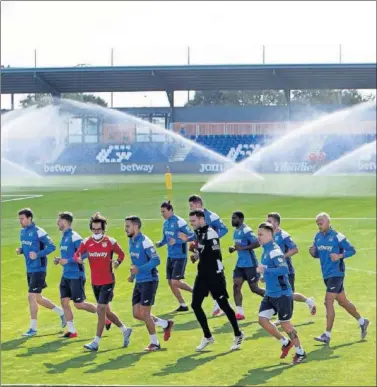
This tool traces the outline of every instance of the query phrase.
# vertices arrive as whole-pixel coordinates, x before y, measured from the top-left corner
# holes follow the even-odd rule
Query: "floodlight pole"
[[[115,65],[114,64],[114,50],[115,49],[111,48],[111,66]],[[111,96],[110,107],[113,108],[113,92],[111,92]]]
[[[188,45],[187,52],[187,65],[190,65],[190,48]],[[188,89],[187,94],[187,102],[189,102],[190,98],[190,92]]]

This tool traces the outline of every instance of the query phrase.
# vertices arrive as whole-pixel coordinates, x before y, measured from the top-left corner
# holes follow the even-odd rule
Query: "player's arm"
[[[221,238],[228,233],[228,228],[220,218],[218,218],[211,223],[211,227],[215,229],[217,231],[219,238]]]
[[[119,266],[122,263],[125,258],[125,254],[123,250],[117,242],[118,241],[114,241],[116,240],[112,241],[112,249],[114,253],[118,256],[117,261]]]
[[[260,245],[258,239],[254,233],[250,231],[245,234],[246,239],[248,243],[248,245],[244,246],[239,245],[235,245],[235,250],[240,251],[249,250],[253,250],[259,247],[260,247]]]
[[[57,249],[49,235],[43,230],[39,229],[41,230],[38,230],[38,237],[39,241],[43,244],[44,248],[38,252],[37,253],[37,258],[43,257],[48,255]]]
[[[339,243],[339,247],[344,251],[339,255],[341,255],[340,259],[344,258],[345,259],[351,257],[356,254],[356,250],[354,246],[348,240],[343,234],[338,233],[337,236]]]
[[[163,246],[167,244],[168,241],[167,240],[166,236],[164,232],[164,231],[163,229],[163,233],[161,241],[157,242],[156,243],[156,247],[158,248]]]
[[[291,257],[299,252],[298,248],[294,241],[292,240],[291,236],[287,236],[284,240],[284,243],[288,250],[287,251],[284,255],[285,258],[287,258]]]
[[[288,274],[289,272],[288,266],[283,254],[275,250],[271,251],[270,256],[273,261],[275,267],[267,267],[265,266],[264,272],[264,276],[268,275],[272,275],[277,276]]]
[[[149,259],[147,263],[143,265],[138,267],[138,272],[141,273],[145,273],[157,267],[160,263],[160,259],[154,247],[152,246],[144,249],[145,253]]]
[[[176,239],[175,244],[181,245],[187,243],[187,241],[193,240],[191,238],[195,237],[195,235],[194,233],[189,227],[186,222],[186,224],[184,225],[179,227],[179,223],[178,225],[179,229],[178,230],[178,235],[181,233],[187,236],[189,238],[186,240],[184,240],[180,238]]]
[[[79,249],[83,241],[82,239],[77,239],[73,241],[74,247],[75,252],[77,252]],[[83,260],[87,258],[87,253],[86,251],[81,254],[81,259]],[[75,263],[75,261],[74,257],[70,257],[72,258],[68,258],[68,263]]]
[[[191,236],[189,236],[188,240],[187,238],[187,242],[191,242],[196,241],[197,237],[196,239],[196,235],[195,233]]]
[[[78,249],[74,254],[74,262],[79,263],[79,260],[82,260],[83,258],[84,253],[86,253],[86,240],[82,241]]]
[[[317,249],[315,245],[315,238],[313,242],[313,243],[309,248],[309,254],[314,258],[319,258],[318,250]]]

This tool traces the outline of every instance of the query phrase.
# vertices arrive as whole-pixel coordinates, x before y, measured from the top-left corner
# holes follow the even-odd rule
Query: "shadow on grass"
[[[228,351],[210,356],[205,357],[201,357],[204,353],[208,353],[209,351],[204,352],[200,352],[194,353],[184,357],[179,358],[176,362],[168,365],[163,369],[152,376],[167,376],[172,374],[183,373],[189,372],[204,364],[209,362],[217,358],[225,356],[232,352]]]
[[[58,351],[60,349],[68,346],[71,344],[73,344],[87,341],[87,339],[76,340],[70,339],[61,339],[51,342],[44,343],[38,347],[28,348],[28,352],[23,354],[17,354],[16,357],[23,358],[32,356],[38,354],[47,354]]]
[[[143,356],[151,354],[151,353],[147,351],[138,352],[128,353],[122,355],[114,359],[109,359],[106,363],[98,364],[95,368],[85,371],[85,373],[98,373],[109,370],[114,370],[125,369],[132,366],[140,360]],[[166,348],[162,348],[159,352],[166,351]]]
[[[38,336],[28,337],[21,337],[11,340],[2,342],[1,345],[1,350],[4,351],[14,350],[20,348],[26,341],[31,340],[35,342],[38,342],[38,338],[40,338],[54,336],[56,337],[58,335],[55,333],[50,333],[52,334],[36,335]]]
[[[98,352],[88,352],[83,355],[77,356],[57,364],[48,363],[44,363],[44,366],[48,369],[47,373],[52,374],[63,373],[69,369],[77,369],[85,367],[92,365],[95,365],[94,361],[98,354],[101,354],[120,349],[118,348],[114,348],[112,349],[106,350]]]
[[[249,370],[247,374],[241,379],[235,384],[236,386],[257,385],[262,385],[267,382],[272,378],[277,376],[284,372],[284,370],[289,368],[293,366],[292,364],[287,364],[289,360],[283,363],[278,364],[270,366],[253,369]],[[333,354],[336,350],[344,347],[348,347],[353,345],[362,343],[364,341],[359,341],[355,342],[347,343],[332,347],[324,345],[316,346],[320,348],[308,353],[308,357],[305,363],[308,362],[329,361],[328,360],[340,358],[341,356]],[[296,367],[300,367],[300,365],[296,365]]]

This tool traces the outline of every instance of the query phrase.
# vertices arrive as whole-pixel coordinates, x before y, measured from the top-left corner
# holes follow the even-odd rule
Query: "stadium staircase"
[[[173,162],[184,161],[190,152],[192,148],[192,145],[188,142],[185,141],[184,143],[178,143],[176,147],[175,151],[171,157],[169,157],[169,162]]]

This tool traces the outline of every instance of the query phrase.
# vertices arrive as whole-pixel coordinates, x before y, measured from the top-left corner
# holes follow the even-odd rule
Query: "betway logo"
[[[364,171],[368,172],[372,171],[376,171],[376,162],[374,161],[366,162],[360,161],[359,164],[359,171]]]
[[[67,251],[68,250],[68,246],[60,246],[60,250],[63,251]]]
[[[47,173],[62,173],[69,174],[73,175],[74,174],[77,167],[76,165],[69,165],[57,164],[49,165],[45,164],[44,167],[44,172]]]
[[[154,165],[152,164],[121,164],[120,169],[121,172],[142,172],[150,174],[153,170],[154,169]]]
[[[201,173],[208,172],[223,172],[224,170],[224,165],[222,164],[200,164],[200,168],[199,172]]]
[[[107,257],[108,254],[105,252],[97,253],[99,252],[93,252],[91,253],[92,252],[88,253],[89,257],[98,258],[102,258]]]
[[[139,256],[140,254],[135,252],[131,252],[130,255],[132,257],[139,258]]]
[[[326,246],[322,245],[318,247],[317,250],[322,251],[328,251],[328,252],[332,251],[332,246]]]
[[[176,235],[175,234],[174,232],[170,231],[165,231],[165,235],[172,236]]]
[[[24,240],[20,243],[22,243],[22,245],[32,246],[32,242],[30,241],[24,241]]]
[[[274,164],[275,168],[275,172],[311,172],[313,171],[313,167],[311,166],[306,162],[275,162]]]

